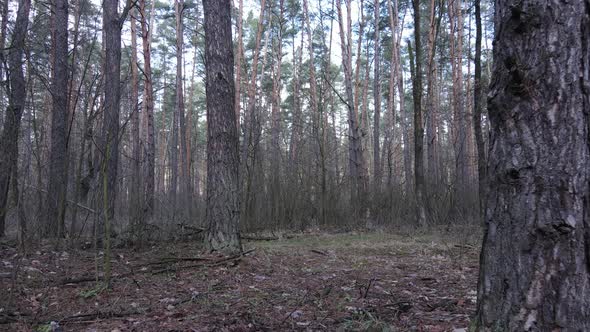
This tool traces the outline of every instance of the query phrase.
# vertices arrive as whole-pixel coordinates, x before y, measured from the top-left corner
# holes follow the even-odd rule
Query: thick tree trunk
[[[69,75],[68,52],[68,0],[54,0],[54,19],[53,44],[55,59],[51,88],[52,102],[51,145],[49,157],[49,177],[45,207],[47,221],[43,235],[51,237],[62,237],[64,233],[64,223],[67,191],[68,155],[67,127],[68,123],[68,79]]]
[[[590,23],[588,15],[590,5],[587,1],[554,2],[525,0],[516,4],[512,1],[496,0],[494,62],[488,104],[491,123],[490,152],[487,167],[489,178],[485,212],[486,232],[482,250],[476,323],[476,331],[590,331],[590,226],[588,182],[590,161],[588,135],[590,100]]]
[[[26,93],[26,84],[23,72],[23,58],[25,45],[28,29],[28,18],[31,4],[30,0],[20,0],[15,26],[13,32],[12,42],[8,54],[8,69],[10,76],[10,85],[9,104],[7,109],[0,141],[0,155],[3,156],[0,160],[0,237],[5,236],[5,220],[8,204],[8,194],[11,174],[15,174],[17,165],[18,155],[18,140],[21,121],[25,105]]]
[[[206,87],[208,135],[207,140],[207,210],[206,214],[208,228],[206,238],[207,246],[210,250],[228,253],[236,253],[242,250],[239,233],[239,219],[240,213],[238,167],[239,169],[238,135],[235,120],[234,59],[233,55],[231,21],[231,0],[203,0],[203,7],[204,11],[206,80]]]

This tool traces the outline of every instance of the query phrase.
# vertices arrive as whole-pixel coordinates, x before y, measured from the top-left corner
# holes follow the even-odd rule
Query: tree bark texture
[[[233,253],[242,251],[239,234],[239,220],[240,212],[238,167],[239,169],[238,135],[235,123],[235,112],[234,65],[231,23],[231,0],[203,0],[203,6],[204,12],[206,80],[207,128],[207,200],[206,217],[208,225],[206,239],[207,245],[210,250],[228,253]]]
[[[478,331],[590,331],[590,226],[588,182],[589,161],[588,119],[590,84],[590,23],[589,19],[590,5],[587,1],[554,2],[525,0],[517,3],[505,0],[495,0],[495,20],[494,63],[488,103],[491,126],[490,149],[488,164],[489,183],[485,210],[486,232],[482,250],[476,323]]]

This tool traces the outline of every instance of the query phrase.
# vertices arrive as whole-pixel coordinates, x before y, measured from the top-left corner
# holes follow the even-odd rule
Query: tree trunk
[[[178,155],[179,133],[179,119],[180,115],[179,102],[179,97],[178,88],[183,89],[181,87],[182,83],[181,79],[182,75],[181,68],[182,65],[181,60],[182,56],[178,57],[180,51],[178,48],[178,19],[177,17],[176,32],[177,30],[176,43],[177,48],[176,52],[177,56],[177,66],[175,104],[173,112],[171,134],[171,138],[169,147],[170,161],[170,185],[168,189],[169,198],[171,203],[172,216],[171,217],[173,223],[175,223],[176,216],[178,209],[178,176],[179,170]],[[175,7],[178,8],[178,0],[175,0]],[[164,104],[165,102],[165,94],[164,96]]]
[[[483,201],[485,196],[486,180],[486,157],[483,133],[482,132],[482,95],[481,76],[482,72],[481,63],[481,52],[482,30],[480,0],[475,0],[474,6],[475,6],[476,33],[475,50],[475,62],[474,85],[474,112],[473,117],[474,129],[477,151],[478,177],[478,182],[480,209],[480,213],[483,217]]]
[[[9,2],[8,0],[4,0],[0,8],[1,12],[0,25],[0,81],[6,81],[6,70],[5,65],[6,61],[5,54],[5,46],[7,33]],[[5,115],[0,113],[0,128],[2,128]],[[0,100],[4,100],[5,89],[0,89]],[[0,108],[4,105],[0,104]]]
[[[234,60],[233,55],[231,21],[231,0],[203,0],[203,6],[204,12],[207,114],[208,129],[207,148],[207,199],[206,216],[208,225],[206,239],[209,250],[227,253],[236,253],[242,250],[239,233],[239,180],[238,176],[239,160],[238,146],[239,142],[235,119]]]
[[[180,178],[181,182],[180,189],[180,200],[182,212],[183,222],[187,222],[191,219],[190,208],[191,203],[190,196],[192,189],[190,175],[190,154],[187,133],[187,127],[185,115],[183,88],[183,74],[182,70],[183,66],[183,25],[182,21],[184,6],[184,0],[176,0],[176,45],[177,51],[176,56],[177,60],[176,69],[176,103],[175,107],[178,115],[180,134]]]
[[[144,167],[143,174],[144,197],[142,218],[140,220],[142,224],[141,230],[143,233],[143,225],[153,217],[154,207],[155,177],[155,148],[154,125],[154,110],[153,87],[151,64],[151,38],[152,24],[148,28],[145,4],[145,0],[139,0],[139,10],[141,18],[142,41],[143,55],[144,59],[143,64],[144,86],[142,109],[142,139],[144,143],[143,150],[143,163]],[[154,15],[153,9],[149,19],[151,19]],[[140,246],[142,240],[143,234],[140,234]]]
[[[143,239],[143,225],[153,218],[154,209],[155,176],[156,154],[156,144],[154,134],[154,93],[152,77],[151,54],[151,38],[152,26],[148,26],[145,4],[145,0],[139,0],[139,11],[141,18],[141,37],[143,52],[143,76],[144,80],[143,87],[142,117],[141,121],[142,125],[142,131],[141,136],[144,143],[143,150],[143,162],[144,168],[143,172],[144,194],[143,218],[141,221],[142,224],[140,238],[140,246]],[[153,9],[149,19],[151,20],[154,15]]]
[[[440,15],[436,17],[436,6],[437,2],[434,0],[430,0],[430,12],[427,57],[427,112],[426,116],[427,128],[427,164],[428,184],[431,186],[437,186],[440,177],[439,172],[438,162],[439,146],[437,130],[438,116],[438,107],[435,101],[436,91],[436,65],[434,57],[436,52],[436,41],[438,34],[438,28],[440,21]],[[429,188],[432,190],[436,188]]]
[[[28,28],[28,18],[31,4],[30,0],[20,0],[18,10],[15,26],[13,31],[11,47],[8,52],[8,69],[10,76],[10,86],[9,103],[0,141],[0,155],[3,156],[0,160],[0,237],[5,236],[5,220],[8,204],[8,194],[11,174],[15,173],[18,159],[18,140],[21,121],[25,105],[26,95],[26,84],[23,72],[23,58]]]
[[[250,81],[248,87],[246,111],[244,115],[244,138],[242,143],[241,160],[243,168],[242,183],[243,187],[242,191],[243,197],[242,223],[248,224],[254,211],[253,202],[252,184],[254,175],[256,148],[254,143],[255,137],[254,133],[256,118],[256,96],[258,77],[258,67],[264,19],[266,8],[266,0],[261,0],[261,8],[257,28],[256,41],[250,73]],[[269,33],[265,38],[265,48],[262,69],[264,66]],[[269,19],[267,25],[271,27],[272,15],[269,15]]]
[[[396,77],[397,45],[397,33],[396,20],[394,17],[391,0],[387,0],[388,19],[391,32],[391,52],[390,69],[388,89],[387,112],[387,121],[385,133],[384,152],[386,152],[388,169],[387,172],[387,180],[388,190],[392,190],[392,186],[394,181],[393,154],[395,137],[395,89]]]
[[[238,135],[240,127],[241,95],[242,58],[243,52],[243,0],[238,0],[238,13],[236,18],[237,24],[237,41],[238,45],[237,50],[235,67],[236,67],[235,97],[236,119],[236,126],[238,129]]]
[[[345,102],[348,112],[348,118],[349,168],[349,172],[351,192],[351,207],[354,209],[356,217],[362,215],[365,211],[365,187],[361,169],[364,165],[362,150],[361,136],[358,121],[358,113],[355,109],[356,102],[353,92],[352,59],[352,38],[351,7],[350,0],[346,0],[347,14],[346,31],[344,28],[344,24],[341,5],[342,0],[336,0],[341,43],[343,64],[342,63],[345,79],[345,85],[346,97]]]
[[[118,0],[103,0],[103,38],[105,46],[104,77],[104,103],[101,152],[102,156],[101,164],[102,186],[102,214],[104,225],[99,230],[104,236],[105,260],[104,266],[106,284],[110,284],[110,242],[111,222],[114,217],[117,192],[117,185],[119,150],[119,112],[121,91],[120,90],[121,35],[122,26],[131,4],[129,0],[121,16],[118,12]]]
[[[374,179],[373,186],[376,193],[379,193],[381,189],[382,174],[380,148],[380,128],[381,106],[381,70],[380,55],[381,51],[380,30],[380,0],[374,0],[374,18],[375,22],[374,45],[374,79],[373,90],[375,109],[374,108],[373,141]]]
[[[494,65],[488,103],[491,124],[490,151],[487,168],[489,176],[485,211],[486,229],[481,258],[476,325],[476,331],[590,331],[590,256],[590,224],[588,186],[590,161],[588,140],[590,63],[589,38],[590,34],[589,5],[586,1],[554,2],[523,1],[516,4],[512,1],[496,0],[495,15]]]
[[[420,0],[413,0],[414,22],[415,58],[415,66],[412,65],[414,74],[412,78],[412,83],[414,111],[414,165],[415,187],[417,224],[423,227],[426,223],[426,212],[424,204],[424,165],[423,142],[424,131],[423,127],[422,112],[422,49],[420,31]],[[412,61],[413,54],[410,49],[410,61]]]
[[[51,237],[62,237],[64,233],[64,223],[67,191],[68,155],[67,127],[68,117],[68,79],[69,75],[68,52],[68,0],[54,0],[54,26],[52,46],[54,50],[55,58],[51,88],[52,102],[51,145],[49,157],[49,177],[46,201],[46,215],[47,221],[44,235]]]
[[[313,44],[312,33],[309,12],[308,1],[304,0],[303,5],[305,25],[305,33],[307,38],[309,58],[310,92],[310,111],[312,119],[313,133],[319,144],[320,158],[323,158],[322,153],[323,155],[322,141],[319,137],[319,129],[320,119],[318,101],[318,91]],[[322,202],[325,202],[325,195],[322,194],[320,198],[320,218],[323,225],[325,222],[325,216],[324,211],[325,207]]]
[[[261,8],[257,28],[256,41],[252,63],[251,72],[250,83],[248,87],[248,100],[244,123],[244,140],[242,150],[242,157],[241,159],[245,166],[248,161],[248,152],[252,143],[252,136],[253,120],[256,103],[256,91],[258,70],[258,66],[260,51],[260,47],[262,35],[266,0],[261,0]]]
[[[462,54],[463,42],[463,25],[461,11],[462,0],[449,1],[448,16],[449,14],[450,30],[449,37],[453,83],[452,100],[453,116],[454,140],[453,144],[455,148],[456,174],[455,178],[456,184],[456,193],[464,193],[469,182],[468,162],[467,157],[468,153],[467,134],[465,108],[463,94]]]
[[[132,13],[130,22],[131,26],[131,108],[131,131],[133,152],[132,165],[131,193],[130,222],[133,232],[133,236],[140,240],[141,236],[140,225],[142,217],[142,199],[141,180],[142,176],[141,171],[141,145],[139,108],[138,99],[139,93],[138,89],[139,81],[137,51],[137,34],[136,11],[135,8]]]

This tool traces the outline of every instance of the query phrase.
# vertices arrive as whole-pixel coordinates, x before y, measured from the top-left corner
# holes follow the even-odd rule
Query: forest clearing
[[[0,270],[0,288],[7,290],[0,300],[0,331],[42,331],[43,326],[59,325],[63,331],[217,331],[337,330],[401,331],[465,331],[475,307],[479,244],[471,242],[480,237],[471,234],[467,237],[399,234],[377,233],[343,233],[339,234],[301,234],[288,239],[244,242],[244,254],[231,259],[205,254],[190,242],[153,246],[143,252],[126,249],[114,249],[112,289],[106,290],[93,280],[97,256],[88,251],[53,251],[49,245],[34,249],[25,257],[3,242]]]

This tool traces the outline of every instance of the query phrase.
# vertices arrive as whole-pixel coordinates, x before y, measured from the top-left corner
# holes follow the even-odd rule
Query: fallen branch
[[[26,313],[20,313],[6,312],[4,313],[0,313],[0,325],[15,323],[26,318],[27,317],[31,315]]]
[[[99,311],[91,313],[83,314],[78,314],[57,320],[53,320],[51,321],[63,322],[69,322],[86,319],[94,319],[117,318],[124,317],[143,313],[137,310],[110,310],[106,311]],[[50,321],[52,320],[45,320]]]
[[[325,256],[329,256],[329,254],[323,251],[315,249],[313,249],[309,250],[313,253],[314,253]]]
[[[168,267],[160,270],[153,271],[152,273],[153,275],[158,274],[169,272],[175,272],[182,269],[185,269],[201,267],[211,267],[220,265],[230,261],[234,261],[239,260],[244,256],[256,250],[255,248],[248,250],[239,254],[220,259],[215,261],[210,261],[210,263],[198,264],[189,265],[176,267],[172,269]]]
[[[196,261],[209,262],[207,263],[188,265],[172,268],[168,267],[154,271],[148,269],[119,274],[112,275],[111,280],[129,277],[136,274],[147,273],[152,273],[153,275],[163,273],[170,271],[176,271],[182,269],[201,267],[208,267],[217,266],[226,262],[238,260],[244,256],[255,251],[257,248],[252,248],[237,255],[226,257],[221,259],[215,260],[209,258],[195,257],[187,257],[176,259],[176,261],[165,262],[161,264],[180,262],[183,261]],[[104,281],[104,275],[86,275],[75,278],[65,278],[60,281],[60,285],[73,284],[96,281]],[[157,265],[161,262],[154,262],[143,265],[133,267],[138,268],[153,265]]]
[[[181,257],[177,258],[172,257],[168,258],[165,258],[160,261],[151,262],[144,265],[147,266],[153,265],[168,264],[175,263],[185,261],[209,261],[213,260],[211,258],[197,257]]]

